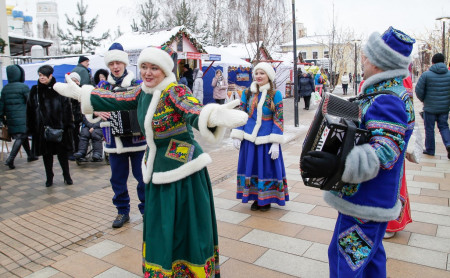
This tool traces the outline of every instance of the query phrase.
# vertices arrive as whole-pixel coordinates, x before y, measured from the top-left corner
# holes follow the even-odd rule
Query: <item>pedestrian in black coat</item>
[[[32,151],[34,155],[43,157],[47,180],[45,185],[48,187],[53,185],[53,155],[57,155],[60,164],[63,172],[64,182],[67,184],[73,184],[70,174],[69,169],[68,157],[67,153],[72,150],[72,137],[74,125],[71,104],[69,99],[60,95],[53,89],[53,85],[57,82],[53,76],[53,68],[47,64],[38,69],[39,78],[38,83],[31,88],[27,105],[27,126],[33,137],[32,146]],[[44,126],[49,126],[55,129],[64,129],[62,141],[58,143],[52,142],[47,142],[44,137]]]
[[[311,94],[315,91],[314,79],[311,76],[311,75],[305,72],[306,73],[302,73],[302,74],[299,78],[298,85],[299,97],[298,102],[302,96],[303,97],[305,104],[305,110],[309,110]]]

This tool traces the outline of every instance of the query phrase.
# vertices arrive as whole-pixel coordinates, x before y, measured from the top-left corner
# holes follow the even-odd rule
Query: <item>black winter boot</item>
[[[14,162],[15,158],[21,147],[22,143],[22,139],[16,139],[12,147],[10,154],[8,158],[5,162],[5,165],[9,166],[10,169],[15,169]]]

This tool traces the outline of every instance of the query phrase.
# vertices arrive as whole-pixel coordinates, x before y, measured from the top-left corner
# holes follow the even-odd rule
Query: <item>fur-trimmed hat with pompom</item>
[[[368,58],[371,63],[384,71],[402,69],[407,69],[411,61],[410,55],[413,49],[414,39],[401,31],[396,29],[391,26],[381,36],[377,31],[371,34],[368,41],[364,47],[363,50],[364,55]]]
[[[149,47],[142,50],[139,56],[138,61],[138,67],[140,68],[142,63],[150,63],[158,66],[164,72],[167,77],[171,75],[174,67],[174,63],[170,53],[174,51],[167,47],[159,48],[155,47]]]
[[[275,78],[275,71],[272,66],[272,65],[266,62],[261,62],[256,65],[253,70],[253,77],[257,69],[260,69],[264,71],[268,76],[270,81],[273,82],[274,82]]]
[[[106,66],[108,66],[110,62],[117,61],[121,62],[128,66],[129,64],[128,54],[124,51],[123,46],[119,43],[113,43],[110,47],[106,53],[104,58]]]

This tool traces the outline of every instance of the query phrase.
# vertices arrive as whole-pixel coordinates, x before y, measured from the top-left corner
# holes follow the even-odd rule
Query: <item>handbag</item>
[[[59,129],[53,128],[49,126],[44,126],[44,139],[48,142],[60,143],[62,140],[64,131],[63,129]],[[36,95],[36,99],[38,107],[39,112],[42,119],[44,120],[45,118],[40,108],[39,98],[37,94]]]
[[[59,143],[62,141],[64,129],[56,129],[52,128],[49,126],[44,126],[44,137],[47,142],[52,142]]]
[[[1,129],[0,141],[1,140],[3,140],[9,142],[11,141],[11,137],[8,131],[8,127],[5,125],[3,125]]]

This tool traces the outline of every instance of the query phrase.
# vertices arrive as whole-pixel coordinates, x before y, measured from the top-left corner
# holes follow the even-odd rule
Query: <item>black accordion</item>
[[[356,145],[367,143],[370,135],[369,131],[358,128],[361,117],[361,112],[358,103],[348,101],[344,99],[331,94],[324,93],[322,100],[317,110],[304,141],[300,160],[310,151],[322,151],[334,154],[338,156],[339,165],[336,172],[330,177],[306,178],[301,170],[302,179],[305,185],[326,190],[340,191],[344,184],[341,179],[345,166],[345,159],[352,148]]]
[[[111,112],[110,120],[111,122],[111,132],[113,136],[138,136],[142,135],[137,116],[137,110],[131,110],[129,111],[119,111]]]

